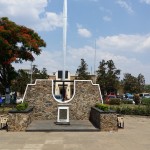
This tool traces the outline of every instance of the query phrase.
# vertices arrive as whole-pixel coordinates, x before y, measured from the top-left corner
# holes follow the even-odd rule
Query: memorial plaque
[[[59,117],[60,121],[62,119],[67,119],[67,109],[60,109],[60,113],[59,111],[60,115]]]
[[[59,104],[58,106],[58,110],[57,123],[55,124],[70,124],[69,121],[69,104]]]

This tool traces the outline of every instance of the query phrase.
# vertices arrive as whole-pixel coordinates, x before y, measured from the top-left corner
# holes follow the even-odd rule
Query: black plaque
[[[60,109],[59,115],[60,114],[59,118],[60,120],[63,119],[67,119],[67,109]]]

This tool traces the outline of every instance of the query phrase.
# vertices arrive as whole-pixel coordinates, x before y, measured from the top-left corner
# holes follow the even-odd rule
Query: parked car
[[[108,103],[109,103],[110,99],[115,98],[116,98],[116,95],[114,94],[108,94],[105,98],[105,102]]]
[[[140,93],[139,95],[141,99],[144,98],[150,98],[150,94],[148,93]]]
[[[3,102],[3,100],[0,95],[0,107]]]
[[[55,97],[57,100],[62,101],[63,99],[62,95],[55,95]]]
[[[125,96],[126,99],[131,100],[133,99],[134,95],[130,94],[131,93],[126,93]]]
[[[17,98],[16,101],[17,104],[22,103],[23,103],[23,98]]]
[[[127,100],[132,101],[133,104],[135,104],[134,99],[133,101],[134,95],[133,94],[127,93],[125,95],[125,99],[123,100]]]

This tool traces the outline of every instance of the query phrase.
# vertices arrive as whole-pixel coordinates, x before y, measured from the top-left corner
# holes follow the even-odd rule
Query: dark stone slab
[[[96,107],[92,107],[91,109],[95,109],[96,110],[102,114],[109,113],[116,113],[116,111],[112,110],[104,111]]]
[[[28,113],[34,110],[32,109],[35,107],[28,107],[28,108],[24,110],[20,110],[20,111],[16,109],[13,109],[8,112],[10,113]]]
[[[64,131],[78,131],[82,132],[82,131],[84,132],[85,131],[87,132],[90,131],[88,132],[95,131],[93,132],[100,131],[99,129],[94,127],[89,120],[70,120],[70,125],[56,125],[55,122],[57,121],[53,120],[34,120],[28,127],[26,130],[28,132],[46,132],[44,131],[48,132],[52,132],[55,131],[55,132],[59,131],[57,132]]]
[[[70,122],[55,122],[56,125],[70,125]]]

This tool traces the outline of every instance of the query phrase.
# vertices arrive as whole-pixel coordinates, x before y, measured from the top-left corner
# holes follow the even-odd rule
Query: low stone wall
[[[11,110],[8,115],[8,121],[7,123],[8,127],[8,131],[25,131],[29,124],[31,123],[33,114],[33,107],[31,108],[26,109],[28,110],[23,111]]]
[[[116,112],[112,111],[105,112],[95,107],[92,107],[91,109],[90,116],[90,120],[93,124],[96,127],[100,129],[100,131],[116,131],[118,130],[117,121],[117,116]]]

